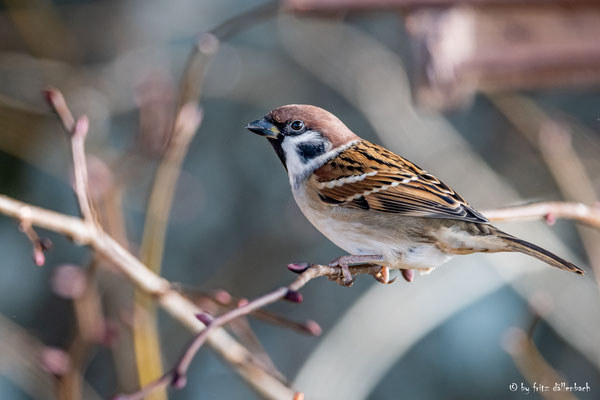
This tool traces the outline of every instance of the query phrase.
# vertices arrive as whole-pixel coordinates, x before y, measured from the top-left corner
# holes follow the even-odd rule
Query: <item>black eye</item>
[[[303,130],[305,125],[304,126],[304,122],[299,120],[294,120],[296,121],[292,121],[289,126],[290,126],[291,130],[298,132],[299,131]]]

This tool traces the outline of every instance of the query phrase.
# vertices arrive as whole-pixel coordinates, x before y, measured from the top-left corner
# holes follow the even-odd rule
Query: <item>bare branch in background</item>
[[[163,257],[167,228],[173,200],[182,165],[191,142],[201,123],[202,115],[198,107],[198,102],[201,95],[208,64],[219,49],[219,40],[255,24],[265,18],[273,15],[278,8],[278,2],[270,2],[253,8],[221,24],[210,33],[204,33],[200,35],[187,61],[184,73],[181,80],[172,132],[166,149],[155,175],[148,203],[140,252],[140,260],[155,273],[160,274]],[[160,346],[158,338],[156,315],[152,302],[142,293],[137,290],[134,311],[133,337],[139,377],[141,387],[162,374],[162,365]],[[162,395],[156,398],[166,398]]]
[[[107,257],[117,266],[127,269],[130,278],[137,276],[138,288],[147,296],[160,297],[176,294],[169,289],[169,283],[149,271],[139,277],[140,269],[147,269],[145,265],[138,260],[112,238],[103,231],[94,218],[90,201],[84,146],[84,141],[88,128],[88,123],[85,117],[74,122],[73,127],[72,143],[75,174],[75,189],[84,218],[83,222],[76,219],[77,223],[86,224],[87,232],[67,235],[75,238],[81,234],[88,237],[80,241],[85,244],[90,244],[100,253]],[[178,119],[177,129],[182,131],[191,132],[195,131],[200,121],[200,117],[195,108],[185,106],[182,110]],[[60,93],[55,90],[49,92],[48,97],[57,112],[65,122],[65,129],[69,124],[71,115]],[[32,212],[33,208],[24,206],[17,211],[20,219]],[[237,366],[244,376],[257,375],[270,376],[267,372],[262,370],[259,375],[255,372],[244,374],[244,367]],[[262,385],[256,385],[257,390],[263,394],[265,389],[270,390]],[[252,363],[252,357],[248,354],[243,357],[249,360],[248,364]],[[281,385],[279,378],[269,377],[274,381]],[[221,346],[222,351],[228,351],[231,356],[231,350],[224,350],[226,346]],[[256,364],[251,368],[260,369]],[[56,107],[54,101],[59,100]],[[179,301],[187,301],[181,297]],[[30,223],[34,224],[32,216]],[[68,229],[66,226],[61,229]]]
[[[574,147],[571,127],[563,123],[558,122],[548,114],[533,101],[524,96],[514,95],[504,95],[502,96],[489,96],[490,99],[498,109],[534,147],[539,150],[550,172],[562,194],[567,200],[589,204],[597,204],[599,200],[587,170]],[[597,244],[600,242],[600,232],[586,227],[578,226],[577,228],[591,265],[595,272],[597,284],[600,284],[600,248]]]
[[[228,311],[237,306],[243,299],[235,297],[226,291],[222,290],[217,290],[209,293],[196,291],[191,288],[183,286],[179,283],[175,283],[172,287],[182,292],[189,298],[197,303],[201,309],[205,309],[212,314],[216,314],[218,309],[215,305],[220,306]],[[309,320],[302,322],[296,321],[289,319],[284,316],[260,309],[251,313],[250,315],[263,322],[273,325],[289,329],[300,333],[317,336],[321,333],[321,327],[313,320]],[[211,307],[206,304],[207,300],[212,302],[214,306]],[[211,311],[213,308],[216,311]]]
[[[50,88],[45,91],[47,101],[59,117],[67,134],[71,144],[75,182],[74,188],[78,199],[79,207],[85,221],[90,224],[97,224],[90,199],[87,166],[85,154],[85,141],[89,128],[89,119],[85,116],[75,120],[65,101],[61,92],[54,88]]]
[[[79,219],[28,205],[0,194],[0,213],[21,220],[23,213],[28,214],[32,225],[58,232],[80,243],[89,245],[113,262],[139,288],[152,295],[163,308],[186,325],[196,331],[207,332],[198,336],[182,358],[175,369],[147,388],[143,388],[143,393],[165,386],[172,382],[181,385],[183,381],[175,378],[184,376],[191,360],[202,344],[206,341],[227,360],[233,363],[241,374],[261,393],[271,399],[283,393],[292,398],[295,393],[280,381],[266,374],[252,362],[252,358],[240,344],[236,346],[222,329],[218,329],[236,318],[254,312],[260,308],[284,298],[297,302],[302,300],[298,290],[315,277],[326,276],[335,279],[341,278],[341,268],[319,265],[292,265],[290,269],[303,273],[289,286],[281,288],[222,315],[213,320],[207,329],[202,330],[198,321],[194,322],[194,315],[207,315],[171,288],[169,283],[151,272],[132,255],[113,239],[101,230],[92,229]],[[380,270],[380,266],[364,265],[351,267],[353,273],[376,275]],[[127,400],[138,397],[122,397]],[[493,210],[487,212],[493,215]]]
[[[186,104],[179,110],[168,146],[156,173],[148,204],[140,253],[140,260],[154,272],[160,274],[163,257],[164,247],[168,222],[177,183],[183,161],[190,143],[201,123],[202,115],[195,101]],[[133,338],[140,385],[144,385],[162,374],[162,359],[157,328],[156,311],[153,303],[144,292],[136,291],[134,309]],[[155,399],[166,398],[165,394],[158,394]]]
[[[600,229],[600,205],[589,206],[581,203],[569,202],[541,202],[526,205],[510,207],[493,210],[483,210],[482,213],[488,218],[493,221],[505,221],[509,222],[514,221],[545,220],[551,225],[556,219],[564,219],[573,220],[595,228]]]
[[[266,306],[283,299],[295,302],[302,302],[302,296],[298,291],[311,280],[324,275],[333,280],[340,280],[343,276],[342,268],[337,266],[297,264],[291,264],[289,269],[297,272],[302,271],[299,277],[288,286],[279,288],[250,302],[246,302],[238,307],[215,318],[205,312],[197,315],[198,319],[207,326],[190,344],[174,367],[165,375],[136,392],[126,395],[120,395],[115,398],[121,400],[139,400],[151,393],[170,384],[177,389],[185,386],[187,379],[187,372],[192,360],[203,345],[208,339],[214,330],[222,327],[240,317],[253,313]],[[350,267],[352,273],[376,275],[382,267],[366,264]]]
[[[463,1],[446,2],[469,4],[461,7],[434,8],[418,7],[409,11],[406,21],[406,26],[416,44],[418,64],[416,70],[420,79],[415,85],[415,96],[420,103],[433,108],[449,108],[467,105],[478,91],[503,92],[510,90],[570,85],[587,85],[600,83],[599,63],[600,45],[595,39],[600,33],[600,10],[596,7],[584,6],[567,8],[557,3],[544,2],[536,6],[531,2],[515,2],[511,5],[499,0],[485,1]],[[490,3],[505,4],[495,7],[484,7]]]
[[[279,9],[279,1],[268,1],[268,2],[252,8],[229,19],[210,31],[211,32],[202,33],[198,38],[195,46],[187,61],[185,71],[181,83],[178,101],[178,110],[182,108],[186,103],[198,101],[201,94],[204,78],[208,64],[213,55],[217,52],[221,41],[229,38],[235,34],[259,23],[265,19],[274,16]]]
[[[87,269],[72,265],[63,265],[54,269],[51,284],[54,293],[63,298],[72,300],[76,322],[76,328],[74,336],[66,350],[70,361],[69,367],[64,373],[58,385],[59,398],[76,399],[81,397],[83,382],[84,366],[88,359],[90,351],[96,344],[107,344],[112,340],[108,322],[104,316],[99,293],[96,285],[95,276],[96,268],[94,260]]]
[[[474,5],[487,6],[510,6],[515,5],[515,0],[284,0],[283,3],[285,7],[296,12],[319,12],[326,13],[346,11],[371,11],[374,9],[406,9],[425,8]],[[542,3],[546,5],[557,4],[588,4],[592,0],[522,0],[517,3],[523,5],[534,5]]]
[[[75,120],[70,110],[67,105],[63,95],[60,91],[54,88],[47,88],[44,92],[47,101],[58,116],[61,121],[66,132],[70,135],[75,127]]]
[[[89,121],[86,115],[76,120],[72,133],[71,139],[74,165],[75,185],[75,191],[78,199],[79,205],[84,221],[90,224],[95,224],[96,222],[90,199],[90,195],[88,178],[87,165],[84,145],[86,136],[89,129]]]
[[[52,374],[58,372],[62,374],[71,362],[65,353],[55,348],[46,347],[11,319],[0,315],[0,355],[0,372],[3,377],[14,382],[31,398],[53,400],[57,398],[55,389],[65,377]],[[76,374],[81,383],[80,391],[77,396],[72,398],[80,398],[88,400],[101,400],[102,398],[91,386],[85,383],[79,371],[75,370],[71,373]],[[27,384],[35,381],[35,385]]]
[[[207,313],[176,291],[173,285],[159,276],[168,220],[177,180],[190,142],[201,121],[198,102],[208,62],[219,48],[219,41],[277,11],[279,2],[271,2],[237,16],[209,33],[201,35],[187,65],[177,106],[174,127],[163,159],[158,168],[149,202],[141,254],[138,260],[126,247],[124,234],[120,237],[103,228],[94,210],[95,205],[91,198],[84,145],[89,123],[85,117],[75,120],[59,91],[53,90],[46,91],[49,100],[70,136],[73,153],[75,176],[75,190],[83,219],[63,215],[22,203],[0,194],[0,212],[21,220],[23,230],[34,244],[34,252],[40,240],[33,229],[34,225],[59,232],[95,250],[97,255],[111,262],[138,288],[143,305],[152,310],[154,300],[176,319],[198,334],[172,370],[147,385],[143,384],[159,375],[161,357],[154,318],[136,326],[137,332],[150,332],[154,339],[141,343],[148,346],[136,347],[139,368],[149,367],[140,381],[142,389],[129,395],[121,395],[119,399],[136,399],[144,397],[170,385],[179,388],[185,386],[187,371],[194,357],[204,344],[208,343],[259,393],[267,398],[286,398],[303,399],[303,393],[294,391],[272,364],[263,350],[249,344],[253,339],[245,317],[251,315],[278,325],[315,335],[320,334],[320,328],[313,322],[299,323],[282,318],[261,309],[266,306],[283,299],[300,303],[303,297],[298,291],[312,279],[323,275],[338,281],[342,277],[341,268],[321,265],[292,265],[289,269],[301,275],[290,284],[251,301],[240,299],[234,307],[235,299],[222,300],[228,310],[214,318],[217,313]],[[491,219],[511,221],[545,218],[548,223],[557,218],[574,219],[599,229],[598,208],[575,203],[541,203],[501,210],[487,211]],[[353,273],[379,276],[382,267],[372,265],[350,267]],[[82,334],[91,329],[84,320],[88,310],[81,304],[75,304]],[[236,321],[242,329],[236,332],[238,337],[249,334],[247,342],[242,338],[238,341],[222,328]],[[414,277],[414,270],[402,270],[402,275],[409,283]],[[154,352],[150,358],[138,357],[146,351]],[[73,343],[73,355],[83,354]],[[99,310],[96,303],[91,313],[97,317]],[[50,353],[59,356],[49,358],[61,361],[59,353]]]
[[[552,400],[574,400],[576,397],[571,394],[567,389],[560,386],[565,380],[560,375],[548,362],[539,351],[533,339],[533,334],[535,329],[539,323],[551,310],[551,298],[548,298],[540,293],[529,299],[532,317],[527,331],[517,327],[511,327],[504,334],[502,341],[502,345],[505,351],[510,355],[521,374],[529,383],[531,388],[537,387],[537,391],[542,398]],[[539,390],[541,385],[547,388],[546,390]],[[521,387],[518,385],[517,390],[522,391]],[[558,384],[558,390],[554,386]],[[513,387],[509,390],[515,391]]]
[[[0,213],[20,220],[23,215],[28,215],[32,225],[60,233],[82,245],[89,245],[102,256],[110,260],[137,288],[144,291],[152,296],[162,308],[194,332],[200,332],[204,327],[193,315],[203,312],[188,300],[175,291],[171,290],[169,282],[153,273],[135,257],[115,240],[100,229],[93,229],[80,219],[40,208],[12,199],[4,195],[0,195]],[[234,366],[237,372],[244,377],[255,390],[267,398],[275,399],[285,397],[292,398],[295,392],[279,380],[268,374],[255,363],[251,354],[223,330],[215,330],[208,340],[209,344],[225,361]]]

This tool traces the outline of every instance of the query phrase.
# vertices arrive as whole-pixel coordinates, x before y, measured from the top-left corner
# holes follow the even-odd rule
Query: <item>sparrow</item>
[[[331,241],[349,254],[338,258],[329,265],[341,267],[345,284],[349,285],[353,282],[348,266],[359,263],[375,264],[382,267],[378,278],[387,283],[390,269],[417,270],[427,273],[455,256],[481,252],[519,252],[536,258],[552,266],[582,275],[584,270],[538,246],[504,232],[490,224],[489,220],[465,201],[461,196],[437,178],[406,159],[378,145],[360,138],[333,114],[316,106],[292,104],[274,109],[263,118],[249,123],[246,128],[259,135],[266,137],[287,171],[294,199],[306,218]]]

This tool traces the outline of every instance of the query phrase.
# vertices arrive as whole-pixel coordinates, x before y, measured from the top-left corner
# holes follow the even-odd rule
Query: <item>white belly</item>
[[[385,234],[375,226],[369,226],[362,222],[353,221],[351,217],[353,212],[363,212],[359,211],[338,209],[336,212],[333,206],[313,207],[309,205],[310,200],[305,196],[300,188],[294,195],[296,202],[307,219],[323,234],[336,245],[352,255],[375,255],[382,256],[384,260],[383,264],[391,268],[403,268],[426,269],[434,268],[448,261],[452,257],[440,251],[434,244],[416,243],[407,238]],[[343,219],[336,213],[344,213]]]

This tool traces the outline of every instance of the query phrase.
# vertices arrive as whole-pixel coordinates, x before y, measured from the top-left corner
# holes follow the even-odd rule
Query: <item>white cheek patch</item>
[[[294,174],[305,169],[307,164],[300,156],[298,153],[298,146],[301,144],[316,141],[324,142],[324,140],[319,133],[312,131],[307,131],[299,136],[285,136],[281,145],[286,157],[286,166],[289,172]],[[326,151],[330,150],[331,144],[327,142],[327,146]]]
[[[347,148],[355,144],[358,140],[350,142],[345,145],[332,150],[332,146],[330,142],[322,137],[320,133],[313,131],[307,131],[299,136],[286,136],[283,141],[281,146],[286,158],[286,166],[292,187],[295,188],[315,170]],[[298,150],[299,145],[312,142],[319,142],[324,144],[324,153],[308,160],[304,159],[299,155]]]

